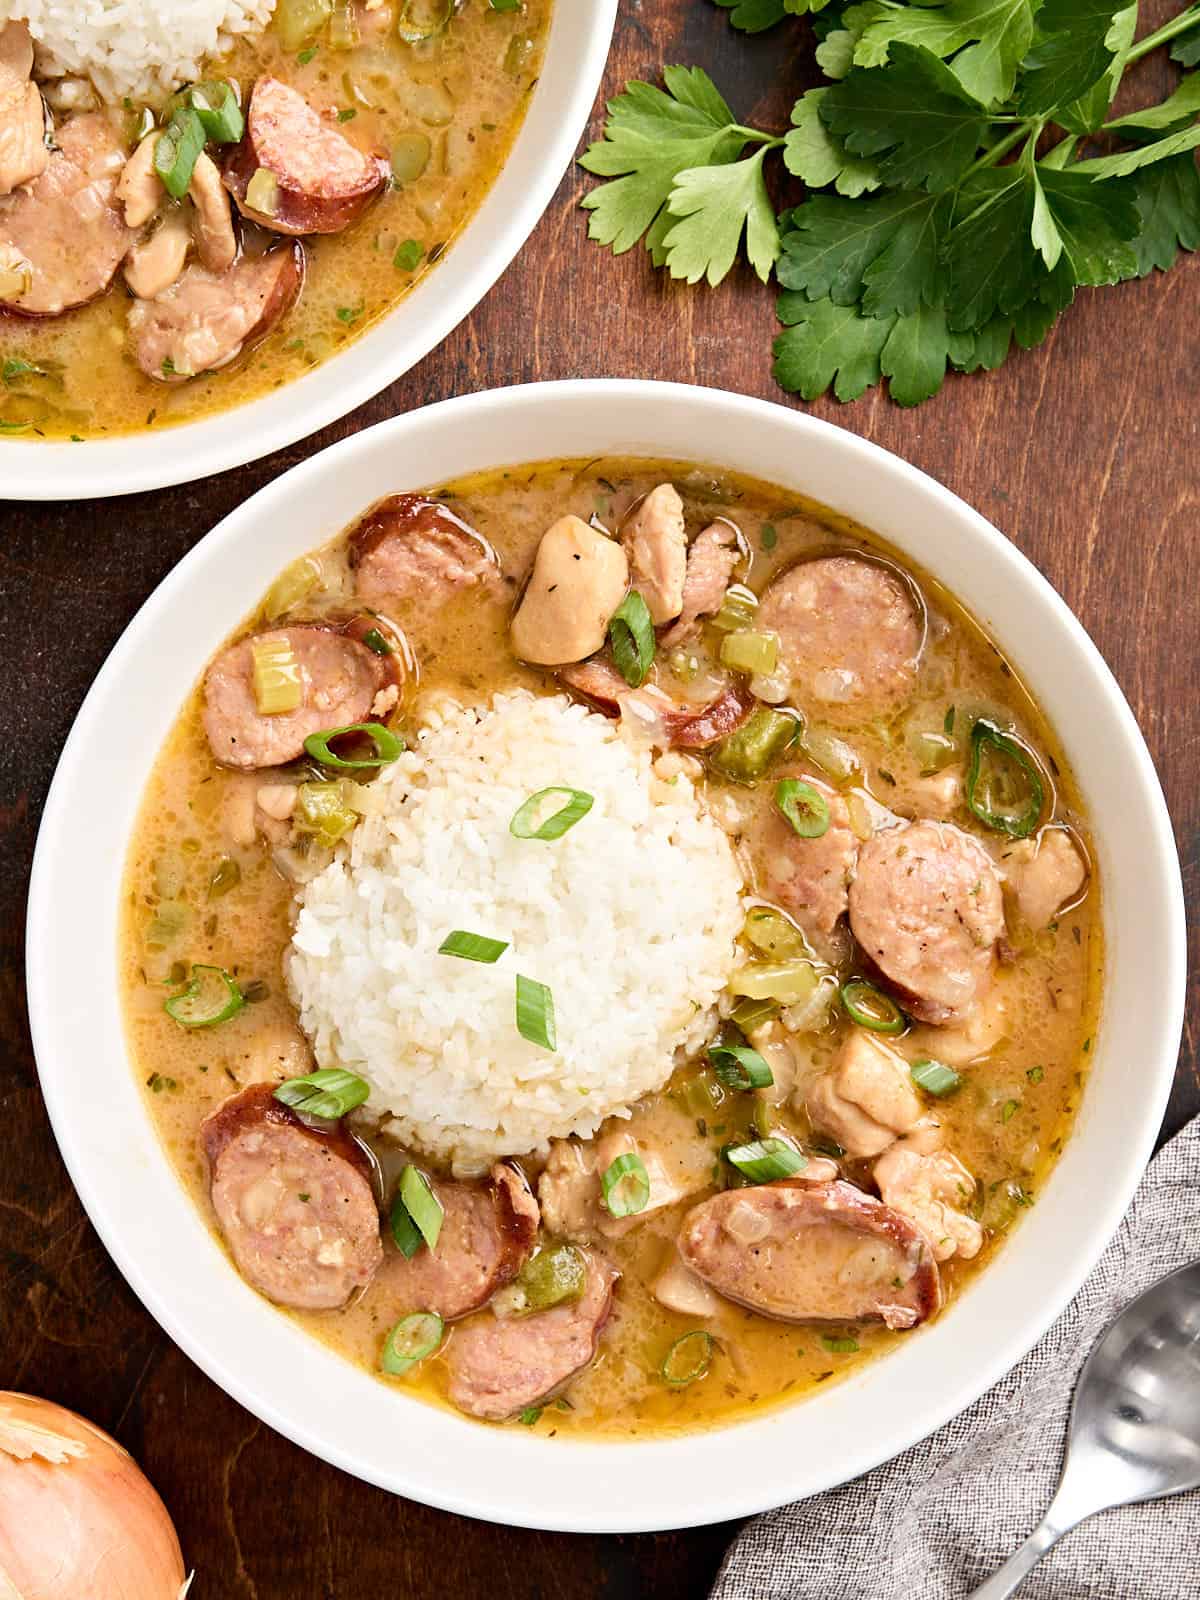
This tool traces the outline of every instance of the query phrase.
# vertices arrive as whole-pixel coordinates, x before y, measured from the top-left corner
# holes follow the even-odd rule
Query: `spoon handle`
[[[1023,1580],[1068,1529],[1053,1522],[1047,1517],[1008,1561],[980,1587],[973,1591],[967,1600],[1008,1600],[1017,1590]]]

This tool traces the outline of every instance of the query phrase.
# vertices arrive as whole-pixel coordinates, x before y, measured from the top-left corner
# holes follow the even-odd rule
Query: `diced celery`
[[[257,638],[252,641],[253,685],[257,709],[261,715],[277,715],[293,712],[302,705],[304,691],[299,662],[287,638]]]
[[[413,131],[399,135],[393,144],[391,154],[391,166],[394,180],[402,185],[414,182],[424,174],[431,160],[432,146],[430,138],[424,133]]]
[[[771,676],[774,672],[778,663],[779,636],[771,632],[737,631],[728,634],[722,642],[721,651],[721,660],[723,664],[733,670],[755,675]]]
[[[759,604],[758,597],[746,585],[734,584],[727,589],[718,610],[712,619],[712,625],[725,632],[731,632],[749,627],[754,623]]]
[[[350,779],[341,779],[331,782],[306,782],[298,785],[296,808],[293,817],[293,825],[299,832],[312,834],[320,844],[330,848],[352,831],[359,819],[360,812],[357,802],[357,785]]]
[[[856,751],[842,739],[827,729],[811,725],[805,728],[801,742],[804,749],[829,776],[839,781],[849,781],[864,769],[864,764]]]
[[[522,1313],[538,1312],[560,1304],[578,1301],[586,1285],[586,1267],[582,1254],[572,1245],[543,1246],[522,1268],[517,1281],[523,1295]]]
[[[751,909],[747,916],[743,931],[745,937],[755,950],[777,962],[806,959],[812,956],[802,932],[782,913],[769,907],[759,906]]]
[[[330,17],[332,9],[332,0],[279,0],[274,19],[274,24],[284,49],[290,51],[299,49],[324,27]]]
[[[248,209],[265,216],[275,216],[279,205],[279,186],[277,176],[267,168],[258,167],[247,185],[245,200]]]
[[[360,41],[360,34],[353,0],[334,0],[329,30],[329,41],[332,49],[344,51],[354,49]]]
[[[187,929],[191,918],[190,908],[180,900],[164,899],[158,902],[145,934],[145,943],[151,950],[168,948],[178,940]]]
[[[309,596],[320,583],[323,575],[320,560],[310,555],[291,563],[276,580],[268,592],[263,607],[264,614],[270,621],[283,615]]]
[[[773,999],[788,1007],[808,1001],[821,982],[821,973],[810,960],[797,959],[770,963],[755,963],[744,966],[733,973],[728,986],[733,993],[753,999]]]

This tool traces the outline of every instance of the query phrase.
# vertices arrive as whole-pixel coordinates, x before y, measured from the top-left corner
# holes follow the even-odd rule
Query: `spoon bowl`
[[[1136,1298],[1107,1326],[1084,1363],[1074,1397],[1063,1469],[1058,1489],[1042,1523],[1005,1566],[975,1592],[971,1600],[1007,1600],[1036,1563],[1063,1535],[1097,1512],[1200,1488],[1200,1260],[1165,1277]]]

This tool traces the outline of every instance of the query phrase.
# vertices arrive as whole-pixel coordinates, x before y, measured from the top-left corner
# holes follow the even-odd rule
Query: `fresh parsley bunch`
[[[605,136],[581,157],[585,169],[609,180],[587,195],[591,237],[621,253],[643,238],[654,263],[677,278],[718,284],[742,249],[764,283],[774,270],[780,286],[774,372],[780,385],[811,400],[832,386],[839,400],[855,399],[886,375],[895,401],[912,406],[938,392],[948,367],[968,372],[999,367],[1012,348],[1038,345],[1079,288],[1108,285],[1172,266],[1179,251],[1200,247],[1200,177],[1193,152],[1200,142],[1200,72],[1188,73],[1165,102],[1110,121],[1108,113],[1126,68],[1161,44],[1186,68],[1200,63],[1200,0],[1135,44],[1138,6],[1118,0],[859,0],[716,0],[744,32],[761,32],[791,15],[818,11],[816,58],[828,82],[800,97],[783,136],[741,125],[702,69],[667,66],[662,89],[636,81],[609,104]],[[775,150],[810,193],[800,204],[776,217],[763,167]],[[1097,136],[1118,152],[1086,158],[1086,144]]]

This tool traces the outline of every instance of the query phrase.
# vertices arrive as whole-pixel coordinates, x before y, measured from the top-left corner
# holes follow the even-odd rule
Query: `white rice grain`
[[[614,723],[560,696],[538,697],[522,692],[500,696],[484,712],[440,707],[416,743],[367,790],[370,811],[332,865],[299,891],[300,908],[285,972],[319,1065],[347,1067],[371,1082],[370,1110],[387,1117],[396,1139],[463,1165],[543,1149],[552,1138],[592,1134],[604,1119],[664,1085],[680,1049],[697,1050],[713,1027],[715,1001],[727,982],[742,921],[742,882],[726,836],[706,812],[686,775],[665,783],[652,773],[650,753],[629,747]],[[595,797],[593,809],[558,842],[522,841],[510,836],[509,821],[528,795],[551,785],[583,789]],[[551,987],[557,1021],[557,1050],[549,1053],[522,1038],[515,1027],[515,976],[519,972]],[[440,943],[456,928],[508,941],[510,948],[491,966],[437,954]]]

